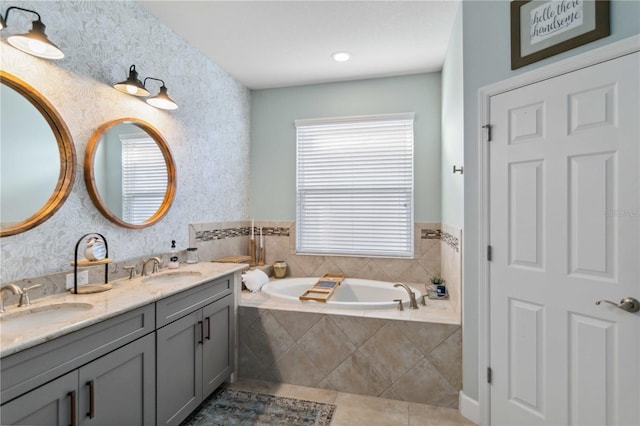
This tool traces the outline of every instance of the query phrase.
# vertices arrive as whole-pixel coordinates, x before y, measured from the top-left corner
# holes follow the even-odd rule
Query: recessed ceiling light
[[[347,61],[351,58],[351,54],[349,52],[341,51],[342,52],[337,52],[332,54],[332,58],[336,61],[339,62],[343,62]]]

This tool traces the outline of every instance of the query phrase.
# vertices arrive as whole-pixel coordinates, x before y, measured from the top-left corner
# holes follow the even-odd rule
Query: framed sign
[[[511,2],[511,69],[513,70],[604,37],[610,35],[609,0],[516,0]]]

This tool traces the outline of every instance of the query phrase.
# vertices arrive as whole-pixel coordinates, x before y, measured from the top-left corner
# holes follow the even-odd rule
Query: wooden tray
[[[78,262],[78,266],[81,267],[85,267],[90,266],[107,264],[112,262],[113,261],[109,258],[104,258],[104,259],[96,261],[90,261],[87,259],[79,259]],[[69,265],[74,266],[75,265],[75,261],[71,261]]]
[[[77,294],[89,294],[107,291],[111,289],[113,284],[108,283],[106,284],[89,284],[78,286],[77,290]],[[69,292],[73,293],[74,288],[71,288]]]
[[[228,256],[215,259],[212,260],[212,262],[229,263],[249,263],[251,259],[251,257],[247,255],[236,255],[232,256]]]
[[[326,273],[314,285],[314,286],[304,292],[299,298],[299,300],[304,301],[312,300],[324,303],[330,298],[335,290],[342,282],[346,277],[342,274],[330,274]]]

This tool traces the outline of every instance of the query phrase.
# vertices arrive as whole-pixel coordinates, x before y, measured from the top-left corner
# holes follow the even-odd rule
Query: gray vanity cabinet
[[[233,369],[233,308],[232,281],[228,276],[157,302],[157,323],[172,321],[157,330],[157,425],[178,425],[207,397],[230,376]],[[176,319],[175,312],[180,312],[182,316]]]
[[[233,296],[230,295],[203,308],[203,323],[204,329],[203,352],[203,398],[205,398],[217,389],[224,381],[228,379],[233,371],[234,351],[233,353],[234,337],[234,324],[233,320],[234,316]]]
[[[146,336],[84,366],[78,370],[79,375],[78,424],[83,425],[155,425],[156,408],[155,403],[155,339],[153,333]]]
[[[184,317],[162,328],[157,331],[157,364],[158,368],[157,385],[157,405],[158,425],[169,425],[178,424],[196,408],[202,400],[202,376],[201,372],[202,358],[201,335],[202,311],[200,310]]]
[[[155,340],[153,334],[149,334],[88,364],[11,401],[1,407],[1,424],[40,425],[155,425]]]
[[[77,391],[78,381],[77,372],[72,372],[61,377],[3,405],[0,410],[0,424],[7,425],[66,425],[74,424],[77,417]],[[73,412],[74,422],[71,421]]]
[[[0,366],[2,370],[1,392],[3,404],[0,408],[0,424],[49,425],[89,424],[94,425],[155,425],[155,314],[154,304],[150,304],[3,358]],[[91,394],[93,390],[93,418],[87,415],[91,412]]]

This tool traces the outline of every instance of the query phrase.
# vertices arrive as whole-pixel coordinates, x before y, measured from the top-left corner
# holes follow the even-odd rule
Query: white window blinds
[[[412,257],[414,248],[413,203],[413,113],[387,115],[309,120],[296,120],[297,136],[297,195],[296,252],[301,253],[404,257]]]
[[[163,202],[167,188],[167,171],[164,156],[154,140],[145,134],[121,135],[122,153],[122,172],[123,218],[125,222],[136,224],[142,224],[155,214]]]

